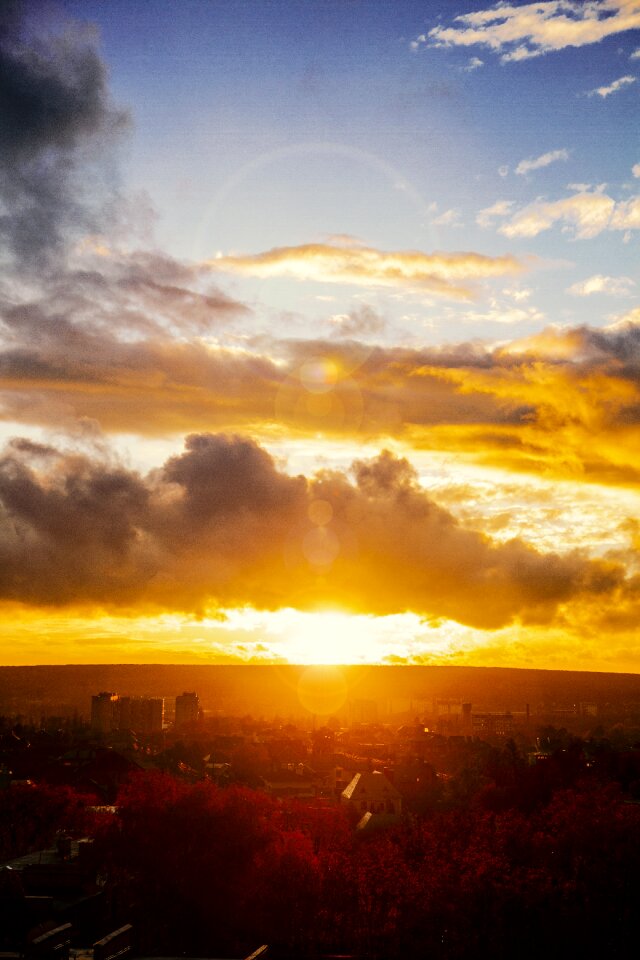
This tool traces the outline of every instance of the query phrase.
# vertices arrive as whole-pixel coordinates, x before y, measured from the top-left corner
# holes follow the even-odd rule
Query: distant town
[[[282,712],[226,712],[223,705],[251,706],[252,684],[265,691],[265,671],[172,673],[170,668],[69,668],[56,673],[42,696],[39,672],[0,670],[5,683],[0,732],[0,946],[3,956],[36,960],[124,960],[127,956],[256,957],[290,960],[336,956],[381,960],[432,956],[441,960],[483,957],[496,942],[498,956],[535,957],[571,943],[583,955],[628,942],[637,903],[632,880],[640,851],[640,706],[638,678],[513,671],[485,673],[370,671],[295,668],[271,671],[271,700]],[[507,925],[515,882],[518,907],[534,918],[529,951],[520,952],[521,933]],[[205,690],[178,688],[173,695],[154,695],[152,685],[199,678]],[[86,692],[86,684],[104,678],[128,680],[128,685]],[[623,882],[602,887],[599,880],[612,865]],[[436,691],[432,697],[408,694],[407,681]],[[522,692],[543,694],[515,709],[514,697]],[[578,926],[587,889],[594,909]],[[59,682],[65,675],[78,681],[65,689]],[[484,693],[477,707],[467,695]]]
[[[359,812],[374,814],[419,809],[437,794],[446,796],[448,783],[460,769],[491,749],[512,742],[529,764],[543,763],[552,751],[578,737],[588,740],[606,737],[618,747],[637,750],[640,743],[640,701],[601,703],[591,700],[572,703],[522,703],[522,709],[475,709],[473,704],[455,697],[373,699],[348,696],[337,712],[327,716],[300,709],[295,716],[226,715],[215,709],[205,709],[197,692],[187,690],[172,697],[134,695],[102,690],[92,695],[85,714],[69,707],[67,715],[37,713],[34,702],[24,702],[26,713],[2,718],[1,776],[4,783],[32,778],[97,791],[104,802],[113,802],[121,783],[133,770],[159,770],[193,783],[205,778],[220,786],[239,784],[262,790],[274,798],[356,803],[348,789],[356,777],[376,772],[393,784],[397,796],[392,806],[371,794],[367,805],[360,800]]]

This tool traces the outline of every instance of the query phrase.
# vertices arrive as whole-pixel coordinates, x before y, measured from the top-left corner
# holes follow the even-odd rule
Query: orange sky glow
[[[345,53],[337,26],[315,25],[328,72],[290,47],[290,17],[264,5],[272,30],[254,30],[255,58],[220,47],[224,71],[198,37],[236,37],[221,5],[201,5],[197,30],[170,3],[157,25],[134,3],[140,35],[156,37],[140,60],[106,4],[70,2],[40,14],[29,6],[7,26],[0,52],[15,83],[7,90],[0,176],[0,644],[3,663],[431,663],[637,672],[640,667],[640,308],[637,303],[640,156],[631,136],[635,74],[615,80],[614,71],[638,69],[636,4],[596,3],[579,34],[547,5],[541,23],[509,7],[507,37],[479,3],[473,32],[447,3],[426,33],[414,4],[372,5],[368,25],[343,9],[344,28],[370,41]],[[593,51],[588,72],[578,64],[583,45]]]

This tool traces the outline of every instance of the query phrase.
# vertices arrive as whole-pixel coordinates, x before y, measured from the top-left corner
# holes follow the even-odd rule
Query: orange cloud
[[[640,481],[638,367],[640,332],[633,309],[607,328],[548,329],[532,337],[492,347],[474,342],[419,349],[365,345],[352,340],[279,341],[274,339],[236,339],[243,347],[233,347],[233,324],[246,315],[247,308],[210,287],[201,287],[195,272],[166,258],[134,257],[110,262],[78,277],[62,273],[49,297],[29,303],[3,305],[3,343],[0,353],[0,416],[8,422],[76,429],[79,421],[107,431],[153,436],[208,430],[242,430],[262,439],[289,437],[342,438],[352,441],[395,439],[409,446],[462,453],[480,462],[520,471],[609,483],[636,484]],[[361,312],[339,320],[350,336],[381,323],[376,314]],[[225,329],[225,339],[210,335]]]
[[[247,438],[202,434],[187,437],[186,450],[146,477],[121,467],[25,441],[15,441],[0,459],[0,599],[47,607],[93,604],[108,608],[202,612],[222,607],[315,609],[328,603],[375,615],[413,611],[427,617],[444,617],[488,630],[518,619],[533,623],[551,622],[560,606],[598,597],[603,604],[628,587],[622,562],[588,560],[578,553],[539,552],[519,538],[501,544],[459,523],[422,490],[409,463],[386,452],[370,460],[354,462],[351,474],[325,471],[310,479],[283,474],[266,451]]]
[[[321,282],[420,288],[449,298],[465,300],[474,296],[473,284],[477,281],[498,276],[518,274],[524,270],[524,264],[512,255],[492,257],[470,252],[428,254],[417,251],[386,252],[367,247],[323,244],[307,244],[298,246],[277,248],[257,254],[241,256],[223,256],[207,262],[208,266],[218,270],[263,278],[284,277]]]

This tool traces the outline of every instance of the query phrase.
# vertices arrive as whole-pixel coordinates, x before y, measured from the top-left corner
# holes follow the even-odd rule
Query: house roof
[[[384,774],[378,771],[366,772],[356,773],[341,795],[346,800],[389,800],[400,799],[401,795],[397,789],[387,778]]]

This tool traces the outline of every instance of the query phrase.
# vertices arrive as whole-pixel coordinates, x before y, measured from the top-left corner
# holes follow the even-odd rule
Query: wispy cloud
[[[626,75],[614,81],[608,85],[596,88],[588,92],[587,96],[599,96],[604,99],[624,88],[635,83],[637,78],[631,75]]]
[[[535,158],[530,158],[520,161],[515,169],[515,173],[519,175],[526,175],[532,171],[546,167],[555,162],[560,161],[567,161],[569,158],[569,151],[565,148],[547,152]]]
[[[511,212],[515,204],[515,201],[499,200],[490,206],[479,211],[476,217],[476,223],[483,228],[488,228],[493,225],[495,220],[508,216]]]
[[[517,6],[507,3],[500,3],[492,7],[455,17],[451,26],[437,26],[413,40],[413,48],[418,49],[424,45],[440,47],[460,46],[464,47],[483,46],[500,56],[502,62],[521,61],[570,47],[580,47],[598,42],[607,37],[640,27],[640,2],[636,0],[591,0],[587,3],[568,0],[543,0],[543,2],[527,3]]]
[[[239,256],[223,256],[207,262],[208,266],[215,270],[262,278],[289,277],[298,280],[361,285],[376,285],[410,288],[421,288],[440,295],[457,299],[468,299],[473,297],[473,283],[487,278],[520,273],[525,265],[512,255],[492,257],[472,252],[461,252],[429,254],[418,251],[388,252],[362,246],[334,246],[326,244],[307,244],[298,246],[276,248],[258,254]],[[451,210],[444,215],[450,224]]]
[[[458,227],[462,226],[461,217],[461,210],[457,208],[452,208],[443,212],[431,221],[432,225],[437,226],[441,226]]]

